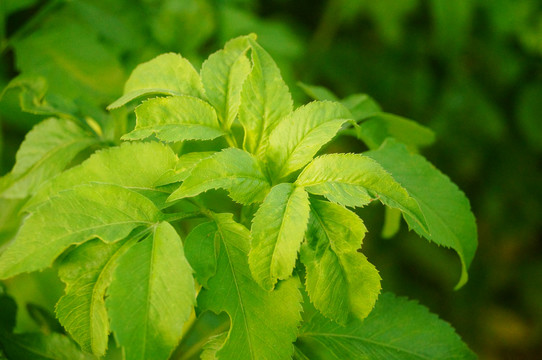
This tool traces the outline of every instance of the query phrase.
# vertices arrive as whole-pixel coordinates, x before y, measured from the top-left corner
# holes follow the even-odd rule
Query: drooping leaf
[[[1,193],[2,197],[15,198],[23,198],[35,192],[41,184],[62,171],[80,151],[98,142],[97,138],[91,136],[75,123],[64,119],[51,118],[36,125],[27,135],[16,155],[16,163],[5,182],[6,186]]]
[[[356,214],[339,205],[325,201],[311,200],[311,215],[306,235],[307,241],[302,247],[301,260],[306,266],[306,289],[312,303],[325,316],[341,324],[346,324],[351,314],[358,319],[364,319],[372,310],[380,292],[380,276],[374,266],[368,262],[366,257],[358,251],[367,230],[362,221]]]
[[[108,106],[108,109],[115,109],[133,100],[144,96],[161,95],[188,95],[203,98],[204,91],[199,75],[189,61],[177,54],[170,53],[160,55],[153,59],[136,67],[125,84],[124,91],[124,95]]]
[[[363,206],[376,199],[388,206],[399,209],[404,213],[417,221],[418,227],[426,228],[425,221],[417,203],[399,183],[375,161],[369,157],[359,154],[328,154],[316,158],[303,170],[295,183],[300,186],[304,186],[309,193],[325,196],[329,200],[345,206]]]
[[[358,137],[365,142],[370,149],[377,149],[388,137],[392,137],[405,144],[410,146],[415,149],[431,145],[435,139],[435,135],[430,129],[410,120],[392,114],[384,113],[377,113],[364,121],[359,125],[358,132]]]
[[[93,183],[75,187],[60,193],[38,208],[24,222],[16,238],[0,257],[0,278],[4,279],[25,272],[40,270],[50,266],[54,259],[71,244],[80,244],[96,236],[106,242],[112,243],[124,238],[135,228],[141,226],[147,226],[157,222],[160,216],[160,212],[150,200],[135,192],[116,185]]]
[[[264,290],[252,279],[247,260],[250,233],[247,229],[233,220],[231,214],[217,214],[212,224],[220,242],[220,250],[218,255],[215,275],[209,279],[207,286],[198,295],[198,305],[201,310],[210,310],[216,313],[224,311],[230,316],[231,324],[226,342],[215,354],[218,359],[271,359],[275,360],[290,359],[293,353],[291,342],[295,340],[300,319],[300,305],[299,280],[294,277],[280,283],[274,291],[268,292]]]
[[[127,360],[139,359],[144,360],[152,360],[167,359],[180,339],[184,324],[190,315],[195,303],[195,290],[192,270],[184,255],[181,239],[175,230],[169,223],[163,222],[156,226],[148,238],[136,244],[120,257],[109,289],[106,303],[111,321],[111,327],[119,344],[124,348]]]
[[[123,143],[118,147],[109,148],[97,152],[81,164],[66,171],[42,186],[26,205],[26,211],[32,211],[38,205],[61,191],[71,188],[77,185],[93,182],[114,184],[135,190],[161,191],[154,189],[154,184],[168,171],[175,167],[177,158],[173,151],[167,146],[157,142],[135,142],[133,143]]]
[[[288,183],[283,183],[273,187],[254,216],[251,231],[251,249],[249,255],[249,264],[252,275],[257,283],[266,290],[272,290],[278,280],[287,279],[292,273],[300,246],[303,239],[309,216],[309,204],[308,195],[304,189]]]
[[[46,335],[42,333],[10,334],[6,332],[0,332],[0,344],[9,360],[95,360],[96,358],[92,355],[83,353],[68,337],[57,333],[51,333]]]
[[[350,117],[349,111],[338,102],[326,102],[315,101],[297,109],[281,121],[275,128],[269,137],[268,160],[273,173],[278,180],[308,164],[321,147],[332,139],[341,127]]]
[[[248,38],[255,40],[255,35],[249,35],[236,38],[226,43],[224,49],[214,53],[203,63],[201,71],[201,76],[207,98],[217,111],[219,122],[223,124],[224,128],[229,129],[237,116],[241,99],[240,95],[242,86],[251,69],[251,64],[245,54],[249,47]]]
[[[462,286],[468,279],[467,270],[474,256],[477,245],[477,235],[475,219],[471,211],[469,201],[461,190],[422,156],[409,153],[405,146],[390,139],[383,144],[378,150],[369,152],[365,155],[378,161],[408,192],[418,203],[427,223],[428,231],[419,227],[409,213],[405,218],[411,227],[423,236],[439,245],[454,249],[459,255],[462,266],[462,273],[457,287]]]
[[[115,262],[131,245],[133,241],[124,242],[120,241],[109,245],[97,239],[85,243],[79,246],[63,258],[59,266],[59,276],[66,285],[65,295],[61,297],[56,306],[56,314],[61,324],[79,344],[84,351],[93,353],[97,356],[103,356],[107,348],[109,331],[109,320],[105,304],[105,292],[111,281]]]
[[[154,134],[159,139],[165,142],[172,142],[190,140],[209,140],[220,136],[225,135],[218,122],[216,113],[212,106],[200,99],[190,96],[171,96],[173,97],[151,99],[144,102],[136,108],[136,126],[134,130],[121,138],[124,140],[138,140],[146,138]]]
[[[430,312],[424,307],[413,301],[397,297],[389,293],[383,293],[379,298],[374,309],[364,321],[353,319],[345,327],[337,324],[316,313],[309,322],[302,327],[296,346],[305,357],[314,360],[375,359],[391,359],[412,360],[441,359],[445,360],[460,359],[476,359],[476,357],[462,341],[449,324]]]
[[[242,204],[248,204],[263,200],[269,190],[270,185],[266,177],[263,173],[257,160],[250,154],[242,150],[235,148],[228,148],[211,156],[199,162],[177,190],[171,194],[168,200],[170,201],[187,197],[192,197],[211,189],[226,189],[233,200]]]
[[[216,152],[208,151],[201,152],[194,152],[181,155],[178,159],[174,169],[171,169],[167,171],[155,182],[154,186],[161,186],[178,182],[184,181],[190,174],[193,168],[202,160],[212,156]]]
[[[253,154],[259,157],[263,156],[267,142],[268,136],[281,119],[292,111],[293,103],[289,91],[280,74],[280,71],[275,63],[268,53],[258,44],[254,41],[250,40],[253,65],[252,70],[243,85],[241,92],[241,104],[239,110],[239,119],[245,130],[244,149]]]

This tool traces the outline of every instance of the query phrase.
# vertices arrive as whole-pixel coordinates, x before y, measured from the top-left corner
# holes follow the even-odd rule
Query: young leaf
[[[8,359],[13,360],[25,360],[29,359],[36,360],[95,360],[96,358],[92,355],[83,353],[68,337],[57,333],[51,333],[46,335],[42,333],[11,334],[0,331],[0,345],[3,349]]]
[[[374,160],[360,154],[330,154],[315,158],[304,170],[299,176],[296,182],[297,186],[304,186],[309,193],[325,196],[329,200],[345,206],[363,206],[376,199],[388,206],[399,209],[417,221],[420,227],[426,228],[425,221],[417,203],[398,182]]]
[[[90,352],[99,357],[103,356],[107,348],[109,331],[110,333],[109,322],[104,299],[106,290],[110,283],[116,259],[124,253],[133,243],[132,239],[126,242],[120,241],[109,245],[98,239],[83,243],[63,258],[59,266],[59,276],[66,285],[65,295],[61,297],[56,306],[56,314],[61,324],[79,344],[84,351]]]
[[[210,151],[206,151],[202,152],[195,152],[184,154],[179,157],[175,166],[175,169],[171,169],[165,172],[154,184],[156,186],[161,186],[177,182],[181,182],[185,180],[190,174],[193,168],[202,160],[212,156],[216,152]]]
[[[373,265],[369,263],[364,255],[358,252],[365,234],[366,229],[361,219],[354,213],[339,205],[325,201],[311,200],[311,215],[306,235],[307,241],[302,247],[301,254],[301,260],[306,268],[306,289],[311,301],[318,310],[327,317],[341,324],[346,324],[351,314],[358,319],[362,320],[370,313],[374,306],[381,288],[379,274]]]
[[[450,325],[430,312],[424,307],[412,301],[397,297],[389,293],[383,293],[379,298],[374,309],[364,321],[354,319],[348,323],[346,327],[337,324],[316,313],[309,322],[302,327],[296,346],[305,357],[315,360],[373,359],[394,359],[415,360],[438,359],[448,360],[457,359],[476,359],[476,357],[461,340]]]
[[[66,171],[42,186],[26,205],[25,210],[32,211],[38,205],[61,191],[71,188],[77,185],[93,182],[114,184],[135,190],[144,190],[153,191],[155,182],[169,170],[174,168],[178,159],[169,146],[156,142],[135,142],[133,143],[123,143],[118,147],[109,148],[97,152],[81,164]]]
[[[124,88],[124,95],[108,106],[110,110],[120,107],[129,102],[135,99],[143,96],[162,95],[188,95],[203,98],[204,91],[199,75],[189,61],[177,54],[170,53],[159,55],[159,56],[145,63],[138,65],[134,70],[127,81]]]
[[[399,182],[418,203],[428,225],[428,231],[421,229],[408,213],[405,218],[411,227],[423,236],[439,245],[454,249],[459,255],[462,266],[462,273],[457,287],[462,286],[468,279],[467,270],[474,256],[477,245],[477,235],[475,219],[471,211],[468,199],[449,178],[436,169],[433,165],[420,155],[409,153],[405,146],[390,139],[384,143],[380,149],[366,153],[367,156],[376,160]]]
[[[251,64],[245,54],[249,47],[248,39],[255,39],[255,35],[249,35],[236,38],[227,42],[223,50],[219,50],[213,54],[202,64],[201,75],[207,98],[212,105],[217,109],[218,119],[225,129],[229,129],[237,116],[241,100],[240,95],[242,86],[251,69]]]
[[[257,160],[250,154],[242,150],[235,148],[228,148],[208,158],[204,159],[198,163],[180,187],[176,191],[172,193],[168,200],[171,201],[187,197],[192,197],[211,189],[226,189],[233,200],[242,204],[247,204],[262,201],[269,190],[270,185],[266,177],[263,173]]]
[[[244,149],[259,157],[263,156],[267,142],[268,137],[270,133],[280,120],[292,111],[293,103],[287,86],[280,75],[280,71],[271,57],[259,44],[250,39],[252,54],[253,68],[243,85],[241,92],[241,104],[239,110],[239,119],[245,130]]]
[[[168,223],[162,222],[154,228],[153,234],[146,239],[136,244],[120,257],[109,288],[106,303],[111,322],[111,327],[119,344],[125,349],[126,360],[152,360],[167,359],[180,339],[184,323],[189,317],[195,303],[195,290],[192,270],[185,258],[181,239],[173,227]]]
[[[41,184],[62,171],[79,152],[99,141],[93,137],[72,121],[61,119],[51,118],[36,125],[27,135],[16,155],[16,163],[6,181],[7,186],[1,193],[2,197],[17,198],[23,198],[33,193]]]
[[[207,103],[197,98],[189,96],[174,96],[172,97],[151,99],[144,102],[136,108],[136,125],[135,130],[123,136],[122,140],[140,140],[148,137],[154,134],[159,139],[165,142],[172,142],[190,140],[209,140],[226,134],[220,127],[214,108]]]
[[[309,215],[309,204],[308,195],[303,188],[298,188],[292,184],[282,183],[272,188],[253,218],[251,233],[252,237],[251,248],[249,255],[249,264],[251,272],[256,282],[266,290],[272,290],[278,279],[283,280],[288,278],[292,273],[300,246],[303,239]]]
[[[220,243],[220,250],[218,255],[215,275],[209,279],[208,286],[201,291],[198,297],[198,306],[202,311],[210,310],[216,313],[226,311],[232,321],[227,340],[214,355],[220,359],[271,359],[276,360],[291,359],[293,348],[291,342],[295,340],[298,326],[301,320],[300,305],[301,298],[298,279],[294,277],[282,282],[271,292],[264,291],[252,278],[247,261],[250,233],[245,227],[233,221],[231,214],[216,214],[213,224]]]
[[[112,243],[124,238],[136,227],[156,223],[160,217],[160,212],[151,201],[142,195],[119,186],[107,184],[92,183],[87,185],[82,185],[60,193],[38,208],[24,222],[16,238],[0,257],[0,279],[5,279],[24,272],[29,272],[43,269],[51,265],[54,259],[71,244],[80,244],[96,236],[106,242]]]
[[[281,179],[306,165],[311,160],[321,147],[332,139],[341,127],[348,119],[350,115],[347,109],[337,102],[323,102],[315,101],[297,109],[285,118],[278,124],[269,137],[268,158],[272,172],[277,179]]]

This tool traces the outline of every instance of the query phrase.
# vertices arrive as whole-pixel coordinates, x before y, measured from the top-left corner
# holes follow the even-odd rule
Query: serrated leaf
[[[283,280],[290,277],[294,268],[300,246],[303,239],[309,216],[309,204],[308,195],[304,189],[287,183],[283,183],[273,187],[256,213],[253,219],[251,231],[251,249],[249,255],[249,264],[252,275],[257,283],[266,290],[272,290],[278,280]]]
[[[202,152],[194,152],[181,155],[178,159],[174,169],[171,169],[165,172],[154,184],[156,186],[161,186],[178,182],[184,181],[190,174],[193,168],[202,160],[212,156],[216,152],[210,151],[206,151]]]
[[[296,346],[305,357],[314,360],[375,359],[419,360],[436,359],[448,360],[457,359],[476,359],[476,357],[461,340],[452,327],[422,306],[413,301],[397,297],[389,293],[383,293],[379,298],[373,311],[364,321],[354,319],[344,327],[333,322],[318,314],[302,327]]]
[[[197,226],[190,232],[185,240],[185,250],[186,256],[195,272],[195,276],[199,283],[207,288],[208,280],[216,274],[217,262],[220,250],[220,240],[216,230],[216,224],[208,222]]]
[[[291,359],[293,348],[291,342],[295,340],[298,326],[301,320],[300,311],[301,296],[298,289],[299,283],[298,279],[294,277],[280,283],[273,292],[266,292],[253,280],[248,266],[247,257],[249,249],[249,232],[246,228],[232,220],[232,216],[228,214],[216,214],[214,224],[221,243],[218,258],[216,275],[209,279],[208,286],[201,291],[198,297],[198,305],[201,310],[210,310],[216,313],[226,311],[231,320],[231,324],[227,340],[221,348],[216,353],[216,357],[220,359],[237,359],[241,360],[250,359],[267,359],[272,360]]]
[[[159,95],[188,95],[203,98],[204,91],[199,75],[190,62],[178,54],[170,53],[160,55],[153,59],[136,67],[125,84],[124,91],[124,95],[108,106],[108,109],[115,109],[133,100],[144,96]]]
[[[380,282],[381,278],[373,265],[368,262],[366,257],[358,251],[367,230],[362,221],[356,214],[339,205],[325,201],[311,200],[311,215],[306,235],[307,241],[302,247],[301,254],[301,260],[306,268],[306,289],[312,303],[325,316],[341,324],[346,324],[351,314],[356,318],[362,320],[370,313],[373,308],[381,289]]]
[[[214,108],[207,103],[197,98],[190,96],[171,96],[173,97],[151,99],[144,102],[136,108],[136,128],[131,132],[122,136],[122,140],[140,140],[148,137],[154,134],[159,139],[165,142],[172,142],[190,140],[209,140],[227,134],[220,128]]]
[[[171,194],[168,201],[171,201],[188,197],[192,197],[211,189],[224,189],[228,191],[231,198],[238,203],[245,204],[262,201],[269,190],[270,185],[266,177],[262,171],[258,162],[252,155],[242,150],[235,148],[228,148],[211,156],[199,162],[177,190]]]
[[[185,258],[181,239],[173,227],[168,223],[163,222],[156,226],[148,238],[136,244],[120,257],[108,293],[106,302],[111,321],[111,327],[119,344],[124,348],[127,360],[139,359],[144,360],[167,359],[180,340],[184,323],[189,317],[195,303],[195,288],[191,268]]]
[[[280,74],[280,71],[275,63],[268,53],[258,44],[254,41],[250,40],[252,55],[253,66],[251,71],[244,83],[241,92],[241,104],[239,110],[239,119],[245,130],[244,147],[245,150],[260,157],[264,154],[267,144],[267,140],[270,133],[280,120],[292,111],[293,103],[289,91]]]
[[[96,359],[94,356],[81,352],[76,345],[66,336],[56,333],[45,334],[41,333],[9,334],[2,331],[0,334],[0,345],[2,346],[7,358],[11,360],[91,360]]]
[[[304,186],[309,193],[325,196],[329,200],[345,206],[352,206],[361,207],[376,199],[380,200],[384,204],[393,208],[397,208],[417,221],[419,228],[426,228],[425,219],[417,203],[399,183],[374,160],[370,157],[359,154],[328,154],[316,158],[303,170],[295,183],[300,186]]]
[[[150,200],[135,192],[116,185],[93,183],[76,187],[60,193],[41,206],[25,220],[16,238],[0,257],[0,278],[5,279],[24,272],[30,272],[43,269],[49,266],[58,255],[72,244],[80,244],[96,236],[106,242],[112,243],[124,238],[135,228],[141,226],[147,226],[157,222],[160,217],[160,212]]]
[[[93,144],[98,143],[98,139],[93,137],[72,121],[61,119],[51,118],[36,125],[26,136],[16,156],[16,164],[8,175],[8,180],[4,180],[7,185],[0,194],[4,197],[13,198],[23,198],[33,193],[41,184],[62,171],[79,152]]]
[[[223,124],[224,128],[229,129],[237,116],[241,99],[240,95],[242,86],[251,69],[251,64],[245,54],[249,47],[248,39],[255,39],[255,35],[249,35],[236,38],[227,42],[223,50],[219,50],[213,54],[203,63],[201,71],[201,76],[207,98],[217,111],[218,117],[221,124]]]
[[[99,357],[104,355],[108,344],[108,337],[110,330],[108,317],[104,299],[106,290],[112,280],[112,273],[116,259],[120,256],[132,245],[133,241],[124,242],[120,241],[109,245],[97,239],[85,243],[79,246],[64,257],[59,265],[59,276],[66,285],[65,294],[60,299],[56,306],[56,314],[61,324],[79,344],[84,351],[92,353]]]
[[[271,170],[278,180],[301,168],[309,162],[323,145],[331,140],[350,116],[349,111],[339,103],[314,101],[297,109],[285,118],[278,124],[269,137],[268,158]]]
[[[468,279],[467,270],[474,256],[477,246],[477,233],[475,219],[471,211],[469,201],[461,190],[422,156],[409,153],[405,146],[390,139],[384,143],[380,149],[369,152],[365,155],[378,161],[408,192],[418,203],[427,223],[428,231],[421,229],[409,214],[405,218],[409,224],[416,232],[439,245],[454,249],[459,255],[462,266],[462,273],[457,287],[462,286]]]
[[[415,122],[402,117],[386,113],[378,113],[365,120],[359,125],[358,132],[358,137],[365,142],[370,149],[377,149],[388,137],[392,137],[405,144],[415,149],[431,145],[435,139],[435,135],[432,130]]]
[[[119,146],[98,151],[81,164],[66,171],[42,186],[26,205],[24,210],[31,211],[38,205],[61,191],[71,188],[77,185],[93,182],[97,182],[113,184],[139,191],[143,190],[150,191],[161,191],[154,189],[154,184],[169,170],[173,169],[177,161],[177,157],[169,146],[156,142],[135,142],[133,143],[124,143]]]

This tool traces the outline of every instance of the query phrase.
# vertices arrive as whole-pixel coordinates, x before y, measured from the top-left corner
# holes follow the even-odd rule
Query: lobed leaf
[[[216,274],[210,278],[207,285],[198,295],[198,306],[202,311],[210,310],[216,313],[226,311],[232,321],[226,341],[219,347],[216,343],[213,348],[218,350],[213,354],[213,349],[207,349],[206,356],[227,359],[267,359],[272,360],[291,359],[293,352],[292,342],[296,339],[298,325],[301,321],[300,310],[301,296],[298,287],[300,282],[294,278],[281,282],[274,291],[268,292],[264,290],[252,279],[247,260],[250,233],[247,229],[233,220],[231,214],[215,214],[213,224],[220,243],[220,249],[217,259]]]
[[[224,189],[228,191],[230,196],[233,200],[242,204],[248,204],[261,201],[264,199],[270,187],[268,180],[262,171],[258,162],[252,155],[242,150],[235,148],[229,148],[216,153],[212,156],[201,161],[195,166],[190,174],[178,189],[172,193],[168,200],[171,201],[188,197],[192,197],[211,189]]]
[[[414,360],[441,359],[445,360],[476,359],[476,357],[461,340],[452,327],[422,306],[413,301],[397,297],[389,293],[383,293],[379,298],[374,309],[364,321],[354,319],[345,326],[339,325],[316,313],[302,328],[296,344],[297,350],[296,359],[331,360],[356,359],[387,359]]]
[[[160,55],[153,59],[137,66],[133,71],[126,83],[124,89],[124,95],[108,106],[109,110],[120,107],[133,100],[144,96],[163,95],[188,95],[202,98],[204,93],[203,86],[199,75],[190,62],[178,54],[170,53]]]
[[[229,129],[237,116],[242,97],[240,97],[242,86],[251,69],[251,64],[245,54],[249,48],[249,39],[255,40],[255,35],[242,36],[231,40],[226,43],[224,49],[218,51],[213,54],[203,63],[201,71],[201,77],[207,98],[217,111],[219,121],[225,129]]]
[[[267,156],[272,172],[277,179],[281,179],[309,163],[321,147],[331,140],[350,116],[349,111],[339,103],[326,101],[316,101],[298,108],[279,123],[270,135]]]
[[[250,269],[255,281],[266,290],[272,290],[279,279],[283,280],[289,278],[294,268],[300,246],[303,239],[309,216],[309,202],[308,195],[304,189],[287,183],[283,183],[273,187],[256,213],[252,221],[251,236],[251,248],[248,261]]]
[[[443,174],[424,158],[420,155],[409,153],[405,146],[389,138],[378,150],[366,153],[367,156],[376,160],[399,182],[418,203],[427,223],[427,230],[420,227],[408,213],[405,217],[408,223],[417,233],[438,244],[455,250],[461,259],[462,273],[457,287],[462,286],[468,279],[467,270],[474,256],[477,245],[477,235],[475,219],[471,211],[468,199],[448,177]]]
[[[163,222],[154,227],[153,232],[149,237],[131,247],[119,258],[108,293],[106,303],[111,321],[111,327],[119,344],[124,348],[126,360],[140,359],[145,360],[168,359],[180,339],[184,323],[188,320],[195,303],[195,289],[192,270],[185,257],[181,240],[174,228],[169,223]]]
[[[374,200],[378,199],[387,206],[398,209],[417,222],[418,228],[426,228],[424,216],[417,203],[399,183],[374,160],[370,157],[359,154],[330,154],[315,158],[303,171],[296,181],[296,185],[305,187],[309,193],[325,196],[329,200],[345,206],[363,206]]]
[[[380,276],[374,266],[368,262],[366,257],[358,251],[367,230],[362,221],[356,214],[339,205],[325,201],[311,200],[311,206],[310,219],[306,235],[307,241],[302,247],[301,254],[301,260],[306,268],[306,289],[312,303],[325,316],[344,325],[350,318],[350,313],[356,318],[362,320],[371,312],[380,292]]]
[[[141,226],[147,226],[157,222],[160,217],[160,212],[150,200],[135,192],[116,185],[93,183],[75,187],[60,193],[38,208],[26,219],[15,239],[0,257],[0,279],[5,279],[24,272],[30,272],[43,269],[51,265],[55,258],[70,245],[83,243],[92,238],[97,237],[108,243],[113,243],[124,238],[135,228]]]
[[[243,84],[241,92],[241,104],[239,110],[239,119],[245,130],[244,149],[260,158],[263,157],[270,133],[279,122],[283,118],[292,111],[293,103],[287,86],[280,75],[280,71],[270,55],[258,44],[252,40],[248,40],[251,46],[253,66],[251,71]]]
[[[215,109],[207,103],[197,98],[190,96],[171,96],[173,97],[151,99],[144,102],[136,108],[136,125],[134,130],[129,133],[122,136],[122,140],[140,140],[148,137],[154,134],[159,139],[165,142],[171,142],[191,140],[209,140],[226,134],[219,126]]]

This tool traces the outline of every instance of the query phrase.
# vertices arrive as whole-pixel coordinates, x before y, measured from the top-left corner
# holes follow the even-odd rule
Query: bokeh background
[[[136,65],[166,51],[180,52],[197,66],[232,37],[253,32],[277,62],[299,105],[309,100],[296,82],[325,86],[342,98],[353,93],[368,93],[387,111],[415,120],[435,130],[437,142],[422,153],[466,192],[478,222],[479,248],[470,271],[470,282],[458,291],[452,290],[459,276],[459,263],[454,253],[427,243],[405,229],[389,240],[380,236],[384,215],[383,207],[370,207],[361,211],[370,231],[363,250],[382,273],[384,289],[417,299],[451,324],[481,359],[542,359],[542,2],[538,0],[208,0],[0,0],[0,89],[4,89],[0,104],[0,176],[12,168],[16,151],[27,131],[47,115],[45,109],[49,104],[75,106],[99,121],[108,121],[104,108],[122,93],[124,81]],[[28,319],[43,310],[51,309],[63,289],[53,274],[46,272],[18,278],[17,296],[33,304],[19,317],[19,330],[31,329],[35,323]],[[4,199],[0,200],[0,244],[13,236],[19,220],[10,216],[21,203]]]

